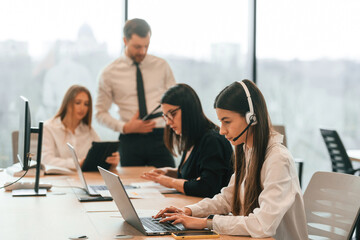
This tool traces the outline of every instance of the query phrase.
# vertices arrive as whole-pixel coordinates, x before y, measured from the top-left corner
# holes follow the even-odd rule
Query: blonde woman
[[[44,123],[43,141],[42,152],[42,162],[45,164],[73,169],[75,168],[70,152],[66,144],[68,142],[73,145],[76,150],[81,167],[93,141],[100,141],[100,138],[91,126],[92,118],[92,99],[89,90],[85,87],[78,85],[74,85],[69,88],[64,97],[60,108],[55,116]],[[114,153],[106,159],[107,163],[111,164],[112,168],[118,165],[120,159],[118,151]]]

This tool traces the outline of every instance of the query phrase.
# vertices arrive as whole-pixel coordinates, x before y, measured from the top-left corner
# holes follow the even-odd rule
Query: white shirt
[[[188,206],[192,211],[192,216],[205,217],[211,214],[216,214],[213,219],[213,229],[219,233],[230,235],[245,235],[257,238],[272,237],[276,239],[293,240],[301,240],[308,239],[307,227],[302,192],[300,188],[295,166],[293,159],[289,151],[281,144],[283,136],[274,132],[269,141],[266,158],[261,171],[261,180],[264,189],[260,194],[258,199],[259,203],[259,207],[253,210],[253,212],[247,216],[239,216],[227,215],[231,212],[235,176],[233,175],[228,186],[223,188],[220,193],[213,197],[212,199],[206,198],[196,204]],[[248,159],[248,153],[244,155]],[[241,188],[245,187],[241,184]],[[243,197],[239,198],[243,201]]]
[[[136,77],[136,67],[131,59],[124,55],[116,60],[105,68],[100,78],[96,106],[96,117],[99,122],[118,132],[123,132],[123,127],[133,116],[138,110],[138,103]],[[146,103],[148,113],[150,113],[155,107],[159,105],[161,97],[166,90],[175,84],[175,79],[168,63],[162,59],[151,55],[147,55],[139,65],[140,69],[142,73]],[[109,110],[113,102],[118,106],[119,110],[120,120],[116,119],[110,115]],[[158,118],[153,119],[156,123],[156,127],[164,127],[165,125],[164,120]]]
[[[66,143],[69,142],[74,148],[76,152],[79,159],[85,158],[87,153],[90,148],[93,141],[100,141],[99,137],[94,130],[87,125],[81,122],[75,130],[75,135],[69,130],[65,128],[59,117],[45,121],[44,125],[43,134],[42,157],[42,163],[50,165],[55,166],[63,167],[71,169],[75,169],[75,167],[71,153]]]

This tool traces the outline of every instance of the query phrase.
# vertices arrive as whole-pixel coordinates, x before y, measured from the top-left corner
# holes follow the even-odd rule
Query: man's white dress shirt
[[[122,133],[125,123],[129,121],[139,109],[136,82],[136,67],[131,59],[124,55],[117,59],[104,69],[99,81],[98,95],[96,105],[96,117],[99,122],[113,130]],[[143,77],[145,97],[146,101],[147,111],[149,114],[159,104],[162,96],[166,90],[175,84],[175,80],[170,67],[166,61],[160,58],[148,54],[139,65]],[[109,110],[113,102],[117,105],[120,118],[119,120],[110,115]],[[166,126],[165,125],[164,121],[160,118],[154,119],[157,128]]]
[[[93,141],[100,141],[99,137],[95,131],[87,125],[81,122],[75,130],[74,134],[69,130],[65,128],[59,117],[48,120],[44,123],[43,135],[42,156],[42,163],[50,165],[55,166],[63,167],[71,169],[75,169],[75,167],[71,153],[66,143],[69,142],[74,148],[77,154],[78,160],[85,158],[87,153],[90,148]]]
[[[283,136],[277,133],[272,133],[267,150],[266,158],[261,171],[261,181],[263,185],[263,189],[258,199],[259,207],[253,210],[253,212],[247,216],[236,216],[230,215],[234,191],[234,184],[235,176],[233,175],[228,186],[223,188],[220,193],[211,199],[206,198],[196,204],[188,206],[192,211],[192,215],[198,217],[205,217],[211,214],[216,214],[213,219],[213,229],[221,234],[234,235],[245,235],[258,238],[269,237],[286,240],[301,240],[308,239],[307,227],[302,192],[299,185],[299,182],[294,161],[289,151],[282,144]],[[245,153],[245,157],[248,164],[251,148]],[[240,193],[244,194],[243,183],[241,185]],[[242,203],[246,196],[240,196]]]

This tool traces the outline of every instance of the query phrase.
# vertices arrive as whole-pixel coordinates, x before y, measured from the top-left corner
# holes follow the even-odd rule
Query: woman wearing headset
[[[258,238],[265,237],[273,237],[277,239],[308,239],[306,220],[302,195],[293,159],[289,151],[282,144],[283,136],[271,130],[271,124],[264,98],[260,91],[255,84],[248,80],[244,80],[230,85],[220,92],[216,98],[214,105],[218,118],[221,122],[220,134],[224,135],[235,147],[235,171],[228,186],[222,189],[220,193],[211,199],[207,198],[196,204],[181,209],[170,207],[160,211],[155,217],[163,217],[162,221],[174,221],[173,224],[182,223],[186,228],[197,229],[210,228],[221,234],[234,235],[245,235]]]

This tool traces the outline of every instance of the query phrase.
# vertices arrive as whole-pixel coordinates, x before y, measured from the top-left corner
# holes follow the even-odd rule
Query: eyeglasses
[[[162,116],[165,121],[170,120],[168,121],[173,121],[177,111],[182,108],[178,107],[178,108],[171,110],[170,109],[167,113],[163,114],[162,115]]]

